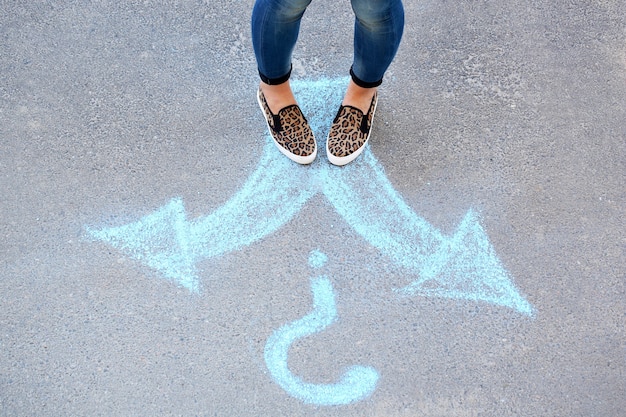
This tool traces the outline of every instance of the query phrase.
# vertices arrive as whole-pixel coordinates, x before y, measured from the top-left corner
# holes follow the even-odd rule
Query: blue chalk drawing
[[[311,313],[274,331],[267,341],[264,354],[266,364],[274,381],[292,396],[306,403],[311,404],[328,406],[333,405],[343,405],[359,401],[367,397],[375,390],[379,376],[377,371],[372,367],[354,366],[347,369],[337,383],[331,384],[315,384],[303,382],[300,378],[292,374],[288,367],[288,350],[293,343],[301,339],[324,330],[338,320],[332,285],[330,281],[326,276],[320,276],[311,280],[314,307]],[[316,269],[324,265],[327,259],[325,255],[318,251],[314,251],[309,258],[309,264]]]
[[[280,154],[268,135],[259,164],[240,190],[219,208],[204,217],[188,220],[182,199],[176,197],[163,207],[133,223],[116,227],[101,228],[85,227],[92,239],[106,242],[131,257],[158,271],[166,278],[194,292],[201,291],[197,263],[234,251],[258,241],[279,229],[297,215],[307,201],[318,194],[324,195],[343,219],[364,239],[379,250],[412,277],[412,282],[403,288],[396,289],[397,293],[485,302],[510,308],[529,316],[534,316],[534,309],[516,289],[509,274],[498,258],[480,222],[478,214],[472,210],[468,211],[452,235],[446,236],[415,213],[395,190],[369,148],[355,161],[345,167],[334,167],[320,157],[310,166],[296,165]],[[267,341],[264,353],[266,364],[273,379],[289,394],[307,403],[322,405],[341,405],[363,400],[375,390],[380,375],[371,367],[353,366],[347,369],[336,384],[308,384],[291,373],[288,367],[288,350],[293,343],[324,330],[338,319],[331,281],[323,275],[311,280],[313,312],[276,330]],[[324,139],[348,79],[323,79],[315,81],[294,81],[292,85],[316,134],[320,148],[324,149]],[[324,253],[317,250],[310,252],[309,266],[320,269],[329,260]]]
[[[238,192],[217,210],[202,218],[188,219],[181,199],[176,198],[156,211],[133,223],[117,227],[87,230],[93,239],[104,241],[159,272],[168,279],[195,292],[200,291],[197,263],[208,258],[217,257],[251,244],[276,231],[294,217],[309,199],[318,194],[324,195],[346,222],[367,241],[416,278],[408,286],[396,290],[401,294],[442,297],[486,302],[511,308],[523,314],[533,316],[533,308],[516,289],[509,274],[498,258],[480,222],[477,212],[469,210],[452,236],[444,235],[412,210],[393,187],[369,147],[357,160],[345,167],[334,167],[320,156],[311,166],[299,166],[284,158],[276,149],[268,136],[259,165]],[[319,142],[320,148],[324,149],[323,142],[348,79],[295,80],[292,84]]]

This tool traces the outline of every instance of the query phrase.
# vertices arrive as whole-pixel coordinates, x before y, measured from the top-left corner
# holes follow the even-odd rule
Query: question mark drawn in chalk
[[[275,232],[294,218],[311,198],[321,193],[353,230],[411,276],[411,282],[403,288],[395,289],[398,294],[448,298],[490,303],[510,308],[528,316],[534,316],[534,308],[516,289],[508,272],[503,266],[480,223],[480,217],[470,208],[452,235],[445,235],[417,214],[394,188],[368,146],[358,159],[345,167],[334,167],[320,157],[310,166],[298,166],[282,156],[267,135],[264,150],[256,170],[250,175],[241,189],[220,207],[211,213],[195,219],[188,219],[182,199],[175,198],[165,205],[135,222],[120,226],[97,228],[85,227],[91,239],[103,241],[161,273],[166,278],[194,292],[200,292],[197,262],[220,256],[252,244]],[[328,405],[354,402],[374,391],[378,375],[373,368],[351,367],[339,383],[330,385],[307,384],[289,372],[286,362],[289,346],[299,338],[323,330],[337,319],[332,288],[327,278],[320,277],[311,281],[315,308],[310,314],[277,330],[266,344],[266,363],[275,380],[292,395],[311,403]],[[309,121],[318,138],[326,138],[325,131],[333,118],[335,105],[340,102],[348,79],[293,80],[292,87],[296,96],[302,99],[304,113],[311,116]],[[320,262],[321,253],[310,258],[311,267]]]
[[[274,331],[266,343],[264,355],[266,364],[275,382],[291,395],[306,403],[326,406],[335,405],[343,405],[358,401],[367,397],[375,390],[379,377],[378,373],[374,368],[361,366],[353,366],[347,369],[338,382],[334,384],[315,384],[303,382],[300,378],[292,374],[288,367],[288,351],[291,345],[301,339],[322,331],[338,320],[332,285],[330,281],[326,276],[320,276],[311,280],[314,307],[311,313]],[[310,254],[309,263],[313,268],[318,268],[324,265],[326,261],[326,256],[320,252],[314,251]]]

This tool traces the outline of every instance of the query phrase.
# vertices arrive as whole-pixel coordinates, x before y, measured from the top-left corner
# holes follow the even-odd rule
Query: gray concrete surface
[[[423,297],[397,297],[392,290],[408,279],[348,226],[323,198],[313,198],[292,222],[260,242],[203,263],[203,294],[193,295],[106,244],[85,239],[85,225],[121,225],[138,219],[180,196],[191,218],[212,212],[239,189],[256,166],[265,142],[265,127],[254,99],[257,81],[248,24],[253,1],[4,1],[0,4],[0,416],[623,416],[626,409],[625,260],[626,142],[626,4],[622,1],[406,1],[406,36],[384,83],[371,148],[396,189],[416,212],[445,233],[451,233],[469,207],[482,213],[482,223],[501,261],[536,311],[534,319],[487,303]],[[345,366],[362,362],[376,367],[382,378],[369,398],[346,406],[313,406],[291,397],[270,378],[263,357],[264,344],[275,329],[308,313],[312,308],[308,254],[319,247],[330,257],[323,270],[335,287],[339,320],[330,330],[302,341],[290,351],[290,369],[305,380],[331,383]],[[350,64],[352,16],[348,2],[315,0],[306,14],[294,59],[295,79],[344,76]]]

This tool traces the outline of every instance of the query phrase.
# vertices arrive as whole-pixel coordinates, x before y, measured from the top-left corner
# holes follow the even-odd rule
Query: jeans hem
[[[364,88],[374,88],[380,86],[383,81],[382,77],[380,80],[373,82],[368,82],[364,81],[357,77],[353,70],[353,68],[350,68],[350,75],[351,77],[353,82],[358,86]]]
[[[268,77],[265,75],[259,70],[259,75],[261,79],[262,82],[269,85],[277,85],[282,84],[288,81],[290,78],[292,70],[292,66],[290,66],[288,73],[280,77],[276,78],[272,78]]]

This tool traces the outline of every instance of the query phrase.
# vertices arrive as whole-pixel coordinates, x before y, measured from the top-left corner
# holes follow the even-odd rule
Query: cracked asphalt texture
[[[85,225],[121,225],[135,220],[180,196],[191,219],[212,212],[236,192],[255,168],[266,140],[266,129],[254,98],[258,81],[248,27],[253,1],[0,1],[0,416],[623,416],[626,409],[626,227],[626,2],[605,0],[531,1],[405,1],[406,27],[402,45],[383,86],[370,147],[398,192],[418,214],[445,233],[451,233],[469,208],[477,210],[497,254],[537,313],[532,319],[506,308],[466,301],[398,296],[391,290],[411,280],[350,229],[323,197],[315,197],[290,223],[263,241],[202,264],[204,293],[195,296],[105,244],[85,239]],[[289,367],[306,382],[333,383],[346,365],[373,365],[382,377],[370,398],[347,406],[316,407],[292,398],[270,378],[262,356],[265,342],[275,329],[308,313],[312,309],[309,279],[318,273],[307,265],[309,251],[320,249],[330,258],[322,273],[331,278],[336,292],[339,321],[331,328],[292,346]],[[353,17],[348,1],[314,0],[305,16],[294,60],[294,79],[346,76],[351,62]]]

